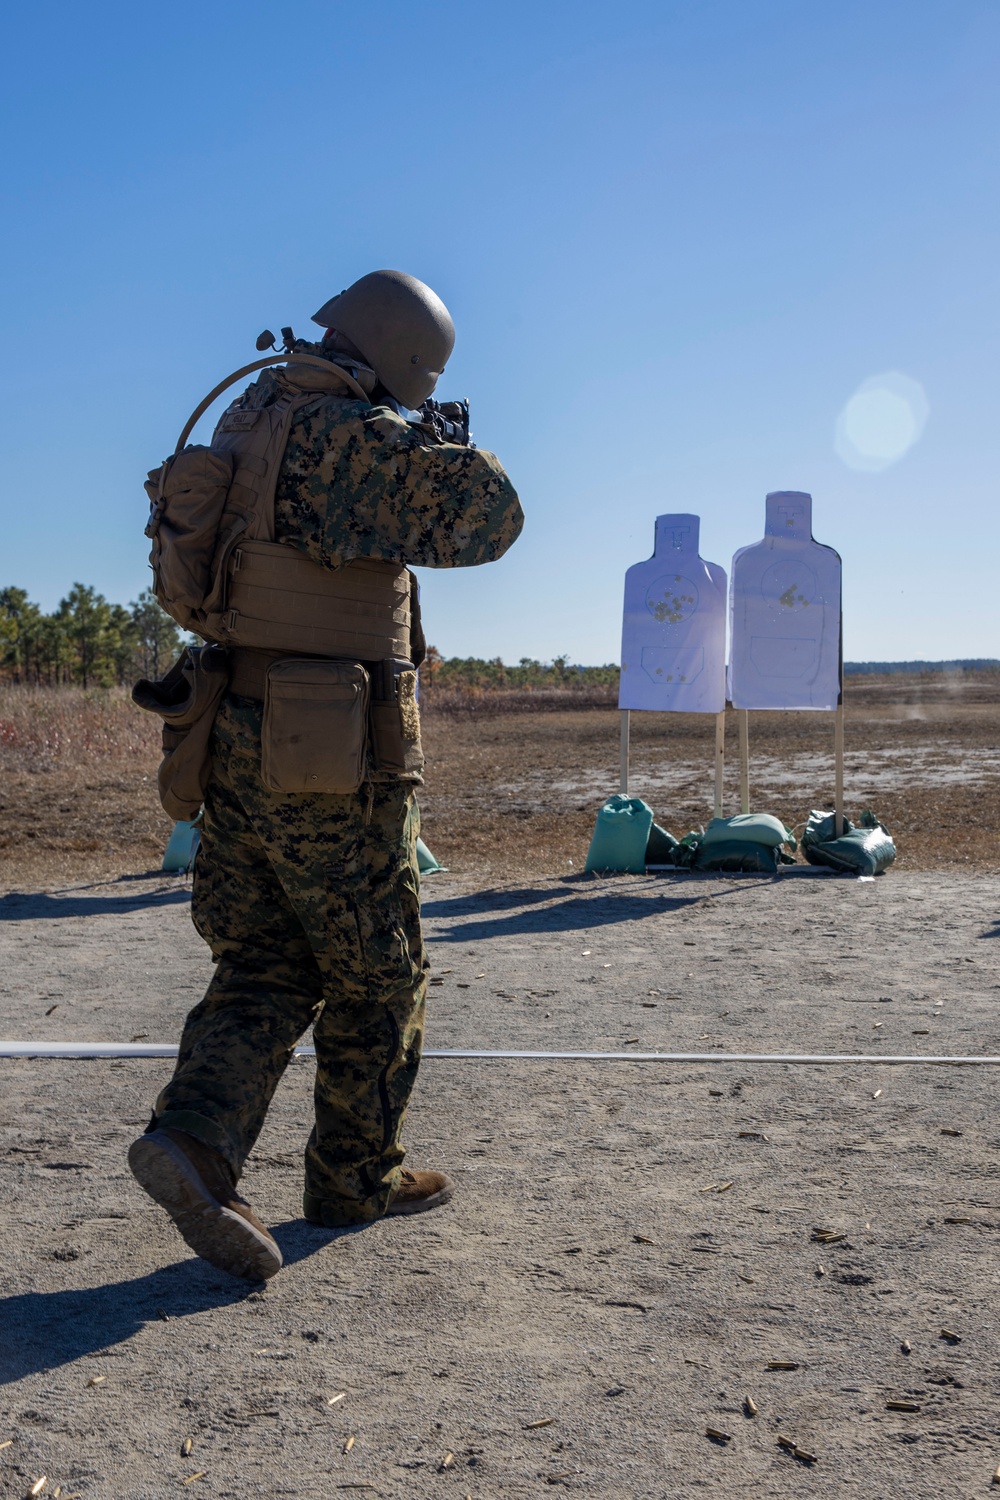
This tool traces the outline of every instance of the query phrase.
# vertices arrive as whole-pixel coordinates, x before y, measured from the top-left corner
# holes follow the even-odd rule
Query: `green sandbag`
[[[782,864],[794,864],[794,859],[783,851],[780,846],[753,842],[735,838],[727,840],[718,839],[707,847],[703,839],[695,850],[693,868],[705,872],[719,872],[776,873]]]
[[[797,846],[794,835],[777,817],[765,814],[741,814],[725,819],[712,819],[706,829],[692,832],[682,839],[675,853],[675,865],[706,872],[725,871],[756,873],[775,873],[781,865],[794,863],[793,856],[785,851],[785,844],[793,851]]]
[[[713,818],[707,826],[701,839],[702,848],[736,839],[741,842],[772,847],[787,843],[793,850],[797,847],[793,833],[776,816],[760,813],[747,813],[725,818]]]
[[[675,852],[678,847],[678,839],[653,821],[648,837],[645,855],[645,865],[673,865]]]
[[[598,812],[594,831],[585,863],[585,872],[624,872],[641,874],[645,872],[647,846],[653,821],[653,810],[640,799],[615,795],[608,800]]]
[[[201,812],[197,818],[190,821],[176,821],[163,856],[162,871],[172,873],[187,873],[192,869],[200,841],[200,824]]]
[[[416,853],[418,870],[421,875],[439,872],[447,873],[446,867],[442,867],[419,836],[416,841]]]
[[[869,809],[862,813],[857,826],[845,818],[843,834],[838,838],[835,833],[835,815],[814,810],[810,815],[802,839],[803,850],[809,863],[856,875],[874,876],[881,873],[895,861],[896,847],[888,830]]]

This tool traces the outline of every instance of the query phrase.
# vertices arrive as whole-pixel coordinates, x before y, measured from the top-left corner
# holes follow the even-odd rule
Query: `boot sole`
[[[449,1180],[446,1184],[435,1193],[423,1199],[402,1202],[392,1201],[386,1211],[386,1216],[398,1216],[415,1214],[432,1210],[448,1202],[454,1194],[454,1183]]]
[[[179,1147],[168,1138],[147,1135],[134,1142],[128,1153],[128,1166],[142,1189],[169,1214],[182,1237],[194,1253],[217,1268],[243,1279],[256,1282],[271,1278],[282,1266],[281,1251],[275,1243],[238,1214],[222,1205],[208,1190],[194,1166]]]

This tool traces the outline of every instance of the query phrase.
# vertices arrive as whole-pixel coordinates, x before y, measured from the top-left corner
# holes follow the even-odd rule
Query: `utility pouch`
[[[192,821],[197,815],[203,802],[210,771],[210,736],[219,703],[228,684],[229,668],[227,651],[218,646],[186,647],[165,677],[156,680],[140,679],[132,689],[132,700],[140,707],[159,716],[163,721],[163,756],[157,777],[160,800],[165,811],[173,820]]]
[[[377,771],[418,776],[424,765],[416,690],[417,674],[410,660],[388,659],[379,663],[370,711],[372,745],[374,764]]]
[[[203,618],[203,606],[211,591],[219,528],[233,476],[233,457],[198,444],[176,454],[150,474],[145,486],[153,508],[145,532],[152,542],[150,561],[153,572],[153,590],[162,607],[185,629],[196,629]]]
[[[263,714],[261,777],[266,787],[273,792],[356,794],[366,775],[370,681],[366,668],[356,662],[286,657],[272,663],[267,670]]]

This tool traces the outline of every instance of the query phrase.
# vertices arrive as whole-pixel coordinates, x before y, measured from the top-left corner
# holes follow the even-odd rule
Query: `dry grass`
[[[160,736],[158,720],[134,707],[126,689],[31,688],[0,684],[0,885],[28,887],[137,873],[158,867],[171,825],[156,798],[155,781]]]
[[[424,712],[429,768],[421,799],[426,840],[442,862],[488,881],[530,878],[581,869],[598,805],[618,787],[618,715],[613,706],[548,705],[539,694],[517,694],[517,702],[489,694],[448,705],[439,696]],[[0,688],[0,884],[21,888],[139,873],[158,867],[170,826],[155,797],[158,722],[133,707],[126,692]],[[849,679],[847,693],[848,813],[871,806],[897,836],[900,869],[947,867],[965,871],[997,870],[1000,821],[1000,677],[979,673],[962,678],[935,676]],[[632,715],[633,790],[651,802],[661,823],[680,835],[711,816],[712,722],[696,716]],[[812,807],[829,806],[832,793],[832,719],[829,714],[752,714],[752,804],[801,825]],[[736,718],[729,715],[727,810],[736,811]]]
[[[5,771],[48,772],[67,766],[82,767],[114,760],[123,764],[155,754],[159,743],[159,724],[152,716],[134,708],[127,689],[94,689],[31,687],[0,683],[0,754]]]

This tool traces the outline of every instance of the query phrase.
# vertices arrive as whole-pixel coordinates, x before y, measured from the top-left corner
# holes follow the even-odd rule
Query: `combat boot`
[[[234,1175],[221,1153],[188,1133],[168,1127],[154,1130],[135,1141],[127,1154],[130,1169],[144,1191],[167,1211],[185,1241],[196,1254],[221,1270],[253,1282],[268,1279],[282,1267],[282,1255],[277,1243],[236,1191]]]
[[[386,1211],[387,1215],[413,1214],[433,1209],[449,1201],[454,1191],[454,1183],[445,1173],[431,1170],[411,1171],[403,1168],[399,1187],[391,1198]]]

